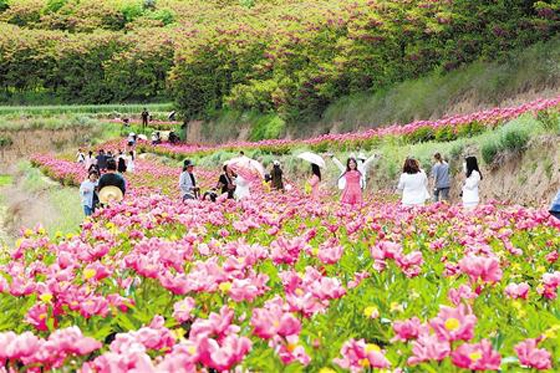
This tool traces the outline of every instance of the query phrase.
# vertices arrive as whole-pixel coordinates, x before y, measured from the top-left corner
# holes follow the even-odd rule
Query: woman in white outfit
[[[249,180],[245,179],[241,175],[237,175],[235,182],[236,188],[234,194],[235,199],[238,201],[242,199],[250,196],[250,184]]]
[[[475,209],[480,202],[479,193],[479,184],[482,179],[482,175],[479,169],[478,165],[477,158],[473,156],[470,156],[465,159],[464,168],[465,173],[466,177],[464,184],[462,188],[462,200],[464,208],[470,211]]]
[[[129,151],[129,155],[128,155],[126,160],[127,168],[127,172],[131,173],[134,172],[135,166],[134,164],[135,160],[135,155],[133,150]]]
[[[424,171],[420,169],[419,161],[408,157],[405,161],[403,168],[403,172],[400,177],[397,189],[402,192],[402,204],[405,206],[423,206],[429,197],[428,189],[428,179]]]

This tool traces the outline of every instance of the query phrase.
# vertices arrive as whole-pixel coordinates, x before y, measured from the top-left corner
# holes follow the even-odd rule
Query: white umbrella
[[[324,160],[320,155],[310,152],[306,152],[299,154],[297,157],[304,160],[316,165],[322,168],[326,168],[326,164]]]
[[[252,177],[256,176],[260,176],[260,178],[264,178],[266,172],[264,167],[261,163],[246,156],[241,156],[229,160],[226,164],[233,169],[233,171],[237,173],[246,178],[252,179]]]

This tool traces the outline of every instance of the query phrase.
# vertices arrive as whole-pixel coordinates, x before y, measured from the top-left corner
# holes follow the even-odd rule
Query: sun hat
[[[101,189],[98,194],[99,200],[101,204],[108,204],[112,202],[120,202],[123,198],[123,193],[119,187],[113,186],[109,185],[111,186],[106,186]]]
[[[278,160],[274,160],[273,163],[273,165],[278,166],[280,165],[280,162]]]
[[[194,164],[190,159],[186,159],[184,162],[184,167],[194,166]]]

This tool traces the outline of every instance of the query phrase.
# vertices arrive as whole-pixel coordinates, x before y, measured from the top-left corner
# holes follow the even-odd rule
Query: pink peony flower
[[[518,357],[521,364],[526,367],[541,370],[551,369],[552,367],[551,354],[545,349],[541,349],[537,348],[538,339],[526,339],[526,340],[517,344],[514,349]]]
[[[412,343],[412,348],[413,356],[410,357],[407,362],[410,365],[416,365],[420,363],[432,360],[440,361],[447,357],[451,351],[450,343],[446,340],[442,340],[436,335],[434,334],[422,333],[417,340]]]
[[[394,338],[390,342],[400,341],[405,342],[410,339],[415,339],[419,336],[422,329],[422,324],[419,318],[415,317],[407,320],[401,321],[395,321],[393,325],[393,329],[396,334]]]
[[[179,322],[182,323],[191,319],[192,317],[191,313],[195,306],[195,300],[189,296],[184,299],[179,301],[174,304],[174,311],[172,316]]]
[[[525,282],[518,284],[512,283],[508,285],[505,289],[505,294],[506,292],[507,296],[513,299],[517,299],[519,298],[523,299],[527,299],[530,288],[530,286]]]
[[[360,372],[365,369],[375,368],[380,369],[388,369],[391,365],[391,364],[384,355],[384,351],[374,344],[367,344],[363,339],[359,340],[350,339],[350,340],[344,343],[340,352],[343,358],[337,358],[332,361],[344,369],[348,369],[352,372]]]
[[[462,272],[468,275],[473,283],[480,279],[481,281],[492,283],[500,281],[503,274],[498,261],[496,258],[471,255],[469,255],[459,260],[459,266]]]
[[[467,312],[467,308],[463,303],[456,308],[453,308],[445,306],[440,306],[440,311],[437,317],[430,320],[430,324],[440,339],[450,341],[463,340],[467,341],[473,338],[474,334],[474,328],[477,321],[476,316],[469,312]]]
[[[491,343],[484,338],[480,343],[474,344],[465,343],[452,352],[451,357],[454,364],[460,368],[474,370],[497,370],[500,368],[501,360],[500,354],[492,349]]]

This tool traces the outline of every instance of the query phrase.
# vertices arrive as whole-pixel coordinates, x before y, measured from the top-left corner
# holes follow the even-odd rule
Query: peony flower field
[[[395,372],[514,371],[557,370],[560,363],[560,264],[560,220],[553,219],[544,208],[530,208],[490,201],[470,213],[458,206],[439,203],[410,210],[386,195],[368,195],[363,206],[354,209],[340,204],[337,197],[325,192],[320,202],[311,200],[297,188],[285,193],[256,192],[253,198],[236,202],[220,198],[217,203],[180,200],[176,186],[180,170],[151,160],[138,160],[135,173],[126,175],[129,191],[123,202],[98,211],[91,220],[85,220],[78,234],[48,236],[42,227],[24,229],[15,247],[5,253],[0,268],[0,371],[163,372],[301,372]],[[36,155],[31,161],[47,175],[65,185],[77,185],[86,175],[81,166],[58,155]],[[203,189],[215,183],[219,170],[195,170]],[[186,149],[162,146],[160,150],[182,156]],[[477,119],[491,124],[497,115]],[[539,110],[559,103],[539,103]]]

